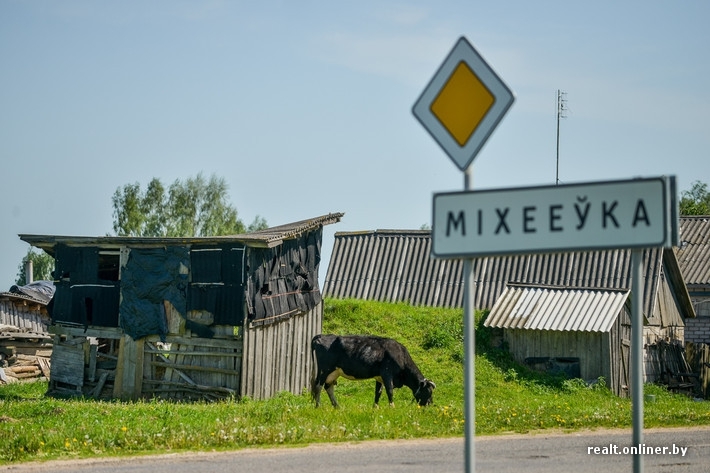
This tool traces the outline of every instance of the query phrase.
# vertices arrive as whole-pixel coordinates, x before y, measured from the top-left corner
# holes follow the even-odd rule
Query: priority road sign
[[[414,105],[412,111],[414,115],[462,171],[466,170],[514,101],[513,94],[473,47],[465,37],[461,37]]]

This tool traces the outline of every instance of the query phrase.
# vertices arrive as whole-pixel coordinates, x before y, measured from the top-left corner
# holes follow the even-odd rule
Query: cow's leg
[[[327,393],[334,408],[338,408],[339,406],[336,399],[334,395],[334,387],[336,383],[332,382],[333,383],[326,383],[325,385],[325,389]]]
[[[320,379],[319,381],[318,379],[314,381],[312,389],[312,396],[315,402],[316,407],[320,407],[320,396],[323,385],[321,384],[320,383]]]
[[[390,377],[385,377],[387,378],[383,378],[383,383],[388,399],[390,407],[394,407],[393,398],[393,391],[394,387],[392,378]]]
[[[375,389],[374,407],[378,407],[378,404],[382,393],[383,385],[379,380],[376,380]]]
[[[342,370],[336,368],[326,376],[324,383],[325,389],[329,397],[333,407],[337,408],[339,407],[336,399],[334,395],[334,387],[337,383],[338,377],[342,374]]]
[[[316,375],[312,382],[311,390],[312,398],[314,399],[316,407],[320,407],[320,397],[322,388],[329,383],[327,372],[320,370]]]

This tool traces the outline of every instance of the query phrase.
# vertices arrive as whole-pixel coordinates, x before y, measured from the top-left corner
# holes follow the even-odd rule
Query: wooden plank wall
[[[677,301],[677,297],[673,292],[669,284],[661,284],[657,293],[657,301],[654,312],[660,317],[661,323],[661,327],[665,329],[670,337],[682,341],[684,340],[684,325],[683,318],[679,310],[679,305]],[[665,279],[665,274],[661,276]]]
[[[600,376],[608,376],[608,369],[603,364],[603,358],[610,359],[602,355],[604,350],[602,334],[597,332],[553,331],[547,330],[505,330],[506,337],[512,354],[517,362],[524,363],[525,358],[532,357],[578,357],[580,361],[580,374],[583,379],[595,379]]]
[[[242,368],[241,395],[256,399],[265,399],[284,391],[299,394],[310,388],[310,382],[312,367],[312,358],[310,350],[310,340],[322,330],[322,302],[312,310],[304,314],[294,316],[268,324],[248,324],[244,329],[244,358]]]
[[[41,333],[47,333],[48,320],[43,318],[40,310],[44,310],[39,304],[21,300],[16,300],[2,299],[0,302],[0,325],[10,325],[26,331]]]
[[[591,380],[603,376],[612,392],[626,398],[629,394],[630,356],[630,334],[629,315],[625,310],[617,319],[609,333],[526,330],[505,330],[505,338],[509,345],[511,353],[516,361],[523,363],[526,357],[580,357],[580,374],[583,380]],[[646,330],[645,337],[647,341],[656,339],[653,333]],[[645,352],[645,357],[650,355]]]

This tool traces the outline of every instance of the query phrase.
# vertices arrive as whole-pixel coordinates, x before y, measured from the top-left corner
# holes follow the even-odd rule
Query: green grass
[[[421,408],[415,404],[409,388],[395,389],[395,408],[390,408],[384,399],[381,409],[373,409],[374,381],[357,382],[340,379],[335,391],[342,408],[333,410],[325,398],[321,408],[315,409],[308,393],[297,395],[284,393],[267,401],[237,400],[214,403],[183,404],[161,401],[117,402],[60,399],[45,397],[46,383],[19,384],[0,387],[0,464],[33,460],[205,450],[228,450],[251,446],[298,445],[320,442],[463,436],[462,314],[460,310],[438,309],[348,300],[326,300],[323,331],[344,334],[366,333],[394,337],[406,346],[423,373],[437,384],[433,406]],[[564,429],[631,427],[631,405],[629,400],[616,397],[600,384],[591,389],[579,382],[535,373],[515,364],[505,352],[489,347],[490,330],[479,326],[477,333],[476,386],[476,431],[479,435],[553,428]],[[654,386],[646,386],[646,392],[656,394],[656,402],[645,405],[645,427],[668,426],[710,425],[710,402],[696,402]]]

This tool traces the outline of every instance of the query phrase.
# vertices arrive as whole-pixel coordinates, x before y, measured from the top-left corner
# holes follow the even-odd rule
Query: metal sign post
[[[643,383],[643,315],[642,311],[643,297],[642,270],[643,250],[635,248],[632,252],[631,270],[632,288],[631,295],[632,299],[631,330],[631,387],[632,409],[632,446],[637,447],[633,457],[633,473],[643,473],[643,457],[639,450],[643,442],[643,414],[644,410]]]
[[[472,162],[493,131],[514,101],[513,94],[466,39],[461,36],[411,110],[414,115],[464,173],[464,192],[472,189]],[[475,471],[474,439],[475,435],[475,312],[473,297],[473,260],[469,258],[464,260],[464,341],[465,455],[465,472]]]
[[[466,258],[464,262],[464,305],[463,310],[464,324],[464,399],[465,467],[464,472],[475,472],[475,341],[475,317],[473,277],[473,258]],[[472,178],[472,165],[464,173],[464,189],[469,190],[473,187]]]

